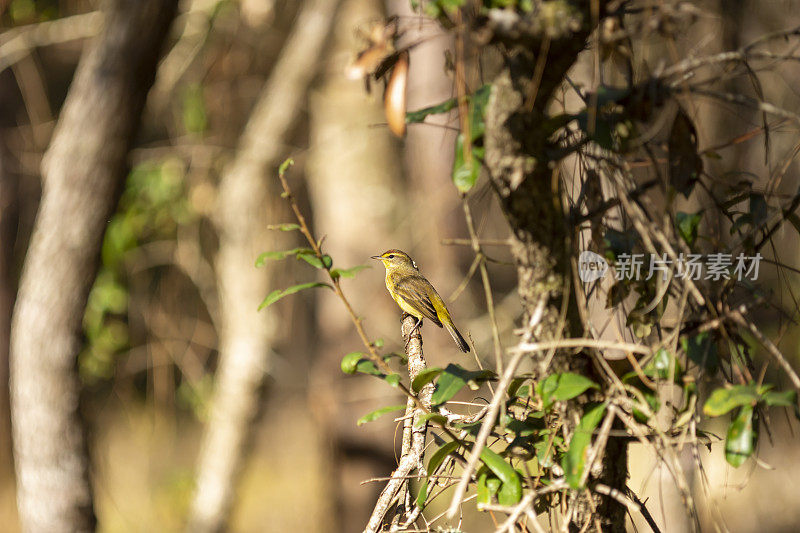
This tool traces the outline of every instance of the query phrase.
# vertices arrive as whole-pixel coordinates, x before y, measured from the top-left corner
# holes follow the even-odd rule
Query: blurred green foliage
[[[182,121],[185,131],[190,134],[201,135],[207,130],[208,123],[202,85],[194,83],[184,89],[182,105]]]
[[[62,15],[59,8],[59,2],[56,0],[11,0],[8,4],[7,14],[10,20],[13,25],[20,25],[27,24],[55,19]]]
[[[172,158],[161,161],[149,161],[136,166],[130,173],[116,213],[108,224],[102,247],[100,268],[89,298],[83,322],[86,344],[79,358],[80,375],[85,382],[92,383],[113,377],[118,354],[130,347],[128,324],[129,288],[127,282],[127,266],[142,245],[153,241],[175,239],[177,228],[193,221],[195,217],[187,198],[185,183],[185,169],[182,161]]]

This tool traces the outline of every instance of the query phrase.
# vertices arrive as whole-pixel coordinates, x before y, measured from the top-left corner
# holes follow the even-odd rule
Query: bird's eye
[[[395,257],[394,254],[390,254],[388,257],[388,258],[393,259]]]

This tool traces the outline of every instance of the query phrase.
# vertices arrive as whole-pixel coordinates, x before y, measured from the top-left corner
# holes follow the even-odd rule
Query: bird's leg
[[[405,350],[407,353],[411,339],[416,332],[418,332],[422,322],[422,318],[413,317],[416,319],[416,323],[414,325],[408,333],[407,338],[405,344]],[[403,319],[404,321],[406,316],[413,316],[405,312]]]

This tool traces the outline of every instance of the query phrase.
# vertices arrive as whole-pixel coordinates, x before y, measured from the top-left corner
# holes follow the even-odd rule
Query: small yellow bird
[[[428,280],[420,274],[415,262],[406,253],[396,249],[391,249],[378,256],[372,256],[373,259],[381,260],[386,269],[386,286],[391,296],[403,311],[415,317],[417,321],[412,332],[420,326],[423,318],[428,318],[437,326],[446,328],[462,352],[469,352],[470,348],[455,326],[443,300]]]

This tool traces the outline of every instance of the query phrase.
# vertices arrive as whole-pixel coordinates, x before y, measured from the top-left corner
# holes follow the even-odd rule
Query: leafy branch
[[[352,277],[362,266],[346,269],[336,269],[330,256],[323,252],[321,246],[322,240],[317,240],[310,229],[293,195],[285,175],[288,168],[295,163],[290,157],[280,165],[278,175],[283,191],[282,195],[289,203],[298,224],[284,224],[278,229],[287,230],[298,229],[308,241],[310,249],[295,249],[285,253],[277,252],[282,258],[291,255],[297,256],[319,269],[324,270],[328,276],[330,284],[315,282],[292,287],[283,291],[274,292],[265,299],[275,301],[286,295],[307,288],[323,286],[329,286],[343,303],[365,348],[370,362],[374,365],[372,369],[364,369],[367,373],[384,376],[385,381],[398,389],[412,401],[416,407],[426,413],[430,413],[430,409],[401,381],[399,375],[390,367],[376,349],[377,344],[369,339],[363,326],[362,318],[358,316],[342,290],[340,283],[342,277]],[[360,353],[353,353],[345,357],[342,362],[342,369],[346,372],[359,370]],[[442,429],[456,439],[450,430],[442,425]]]

